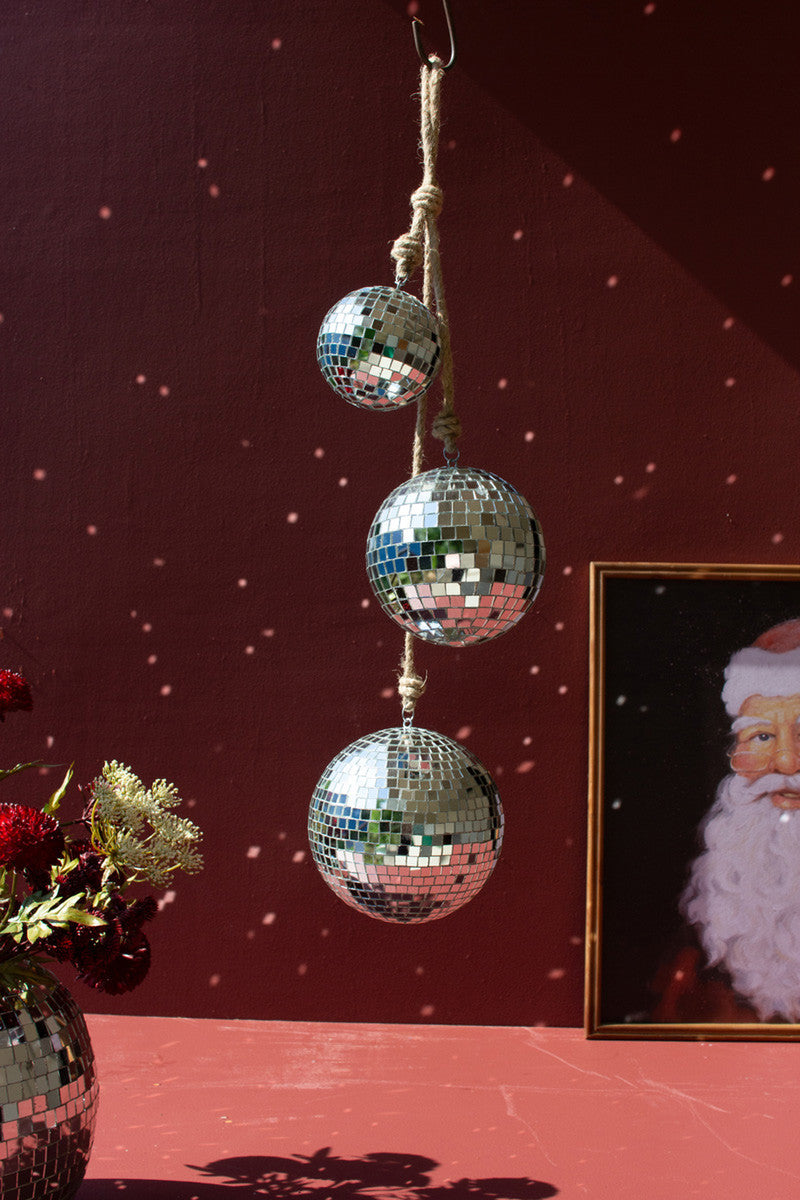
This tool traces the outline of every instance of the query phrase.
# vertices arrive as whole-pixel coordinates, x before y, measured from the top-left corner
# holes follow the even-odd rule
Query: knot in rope
[[[424,241],[421,233],[416,233],[412,229],[398,237],[393,244],[391,251],[391,256],[397,264],[397,277],[399,283],[408,279],[418,268],[424,257]]]
[[[434,419],[431,432],[434,437],[447,444],[449,448],[461,436],[461,423],[455,412],[440,411]]]
[[[441,213],[443,206],[443,191],[437,184],[428,181],[421,184],[412,194],[410,198],[411,207],[416,213],[420,213],[427,219],[436,220]]]
[[[411,672],[406,669],[400,676],[398,683],[398,693],[401,697],[403,702],[403,710],[408,709],[412,711],[418,699],[424,694],[426,687],[426,680],[419,676],[412,668]]]

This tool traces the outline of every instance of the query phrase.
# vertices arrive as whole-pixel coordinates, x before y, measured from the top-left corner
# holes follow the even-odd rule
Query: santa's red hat
[[[752,645],[734,654],[725,670],[725,683],[721,697],[731,718],[737,716],[748,697],[758,694],[767,697],[800,695],[800,618],[787,621],[773,627],[760,636]]]

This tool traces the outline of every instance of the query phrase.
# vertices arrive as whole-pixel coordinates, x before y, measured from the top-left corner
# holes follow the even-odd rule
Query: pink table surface
[[[93,1156],[76,1200],[207,1200],[261,1196],[459,1200],[463,1198],[635,1200],[682,1200],[694,1196],[725,1200],[796,1200],[800,1192],[800,1150],[798,1143],[800,1044],[587,1041],[578,1029],[350,1025],[97,1016],[87,1018],[101,1073],[101,1101]]]

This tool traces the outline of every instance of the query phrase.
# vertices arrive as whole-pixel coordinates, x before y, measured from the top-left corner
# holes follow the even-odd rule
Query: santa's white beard
[[[751,783],[733,774],[722,780],[715,802],[701,827],[705,850],[692,865],[690,879],[679,904],[686,921],[695,926],[710,966],[723,966],[737,991],[750,1002],[762,1020],[781,1017],[794,1022],[800,1019],[800,810],[779,810],[764,793],[787,789],[800,791],[800,777],[770,776]]]

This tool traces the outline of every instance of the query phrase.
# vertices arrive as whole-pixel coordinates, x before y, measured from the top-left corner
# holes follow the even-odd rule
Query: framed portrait
[[[590,781],[585,1030],[590,1038],[800,1039],[800,566],[624,563],[591,564]]]

